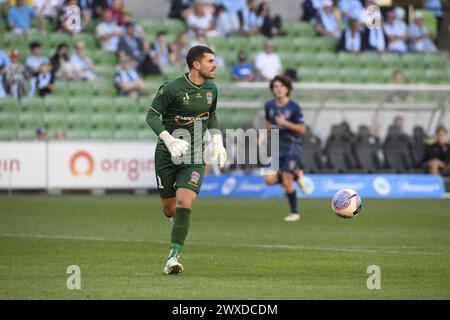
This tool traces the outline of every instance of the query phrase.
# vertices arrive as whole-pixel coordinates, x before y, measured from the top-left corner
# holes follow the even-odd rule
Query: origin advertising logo
[[[70,160],[70,171],[73,176],[92,176],[94,171],[95,163],[93,158],[91,154],[85,151],[79,151],[75,153],[74,154]]]

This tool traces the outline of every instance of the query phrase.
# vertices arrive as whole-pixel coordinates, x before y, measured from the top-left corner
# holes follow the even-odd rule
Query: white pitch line
[[[301,245],[265,244],[228,244],[216,243],[194,242],[190,242],[188,243],[194,245],[209,246],[232,247],[269,249],[307,250],[339,252],[372,253],[397,254],[427,255],[438,256],[448,255],[448,252],[430,252],[416,251],[394,250],[385,250],[381,248],[377,249],[361,248],[339,248],[316,246]],[[56,240],[69,240],[92,241],[130,242],[144,243],[167,244],[167,241],[157,240],[127,239],[123,238],[119,239],[99,237],[81,236],[53,235],[27,234],[11,234],[7,233],[5,234],[0,234],[0,237],[17,238],[45,239]],[[414,248],[412,247],[403,247],[406,248]]]

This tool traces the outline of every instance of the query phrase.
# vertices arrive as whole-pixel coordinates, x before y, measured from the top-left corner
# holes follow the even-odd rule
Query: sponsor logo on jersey
[[[195,116],[181,116],[179,115],[175,116],[174,121],[178,124],[184,126],[188,125],[194,122],[195,121],[204,121],[209,119],[209,112],[205,112]]]
[[[194,97],[198,98],[202,98],[202,96],[199,92],[195,94],[197,95]]]
[[[200,173],[196,171],[193,171],[191,175],[190,183],[196,185],[198,184],[200,177]]]
[[[207,92],[207,104],[212,104],[213,100],[213,96],[212,92]]]

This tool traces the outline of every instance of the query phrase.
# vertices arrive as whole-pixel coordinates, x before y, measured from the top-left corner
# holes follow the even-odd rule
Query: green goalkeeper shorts
[[[193,191],[198,194],[200,190],[203,180],[205,167],[204,164],[181,164],[177,165],[172,162],[170,154],[168,152],[160,151],[156,151],[155,156],[155,167],[156,179],[160,196],[161,198],[166,199],[175,197],[177,188],[185,188]]]

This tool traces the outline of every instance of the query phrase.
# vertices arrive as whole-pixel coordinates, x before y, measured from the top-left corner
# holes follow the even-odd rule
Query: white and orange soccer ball
[[[350,189],[341,189],[334,195],[331,203],[332,209],[336,214],[338,216],[342,218],[352,218],[357,215],[360,211],[362,207],[362,202],[361,198],[358,193],[354,190]]]

